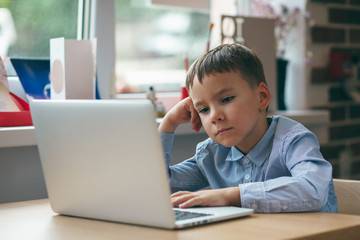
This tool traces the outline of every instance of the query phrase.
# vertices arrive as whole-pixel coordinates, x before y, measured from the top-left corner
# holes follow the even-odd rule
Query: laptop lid
[[[222,212],[201,217],[193,221],[189,219],[180,221],[176,223],[169,197],[170,191],[166,167],[161,144],[157,130],[153,105],[148,100],[55,100],[33,100],[30,104],[41,161],[51,206],[55,212],[66,215],[76,216],[165,228],[181,228],[228,218],[248,215],[252,213],[252,209],[230,208],[196,208],[201,211],[217,209]]]

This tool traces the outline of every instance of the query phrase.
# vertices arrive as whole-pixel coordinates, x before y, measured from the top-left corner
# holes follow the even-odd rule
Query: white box
[[[61,38],[50,39],[50,65],[51,99],[94,99],[95,95],[96,57],[96,40],[70,40]]]

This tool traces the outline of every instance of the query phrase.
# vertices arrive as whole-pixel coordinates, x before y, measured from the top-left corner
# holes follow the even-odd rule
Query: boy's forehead
[[[195,91],[195,92],[202,88],[206,86],[206,82],[204,86],[204,78],[205,78],[207,77],[203,77],[201,83],[200,81],[196,75],[195,75],[193,79],[191,86],[190,84],[188,91],[189,89],[189,94],[192,99],[194,95],[194,89]]]
[[[209,78],[216,79],[216,81],[226,80],[227,79],[232,78],[233,80],[242,81],[249,83],[243,77],[243,75],[238,71],[230,71],[226,72],[216,72],[208,74],[203,75],[201,82],[196,74],[193,79],[192,86],[190,86],[190,89],[194,87],[195,85],[198,86],[205,87],[209,84],[208,81]]]

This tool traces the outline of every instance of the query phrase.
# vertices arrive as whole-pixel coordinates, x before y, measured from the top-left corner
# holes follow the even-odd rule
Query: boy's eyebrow
[[[196,109],[197,109],[201,106],[205,104],[201,101],[194,103],[193,104],[195,108]]]
[[[226,89],[221,89],[220,91],[215,94],[215,98],[216,97],[220,96],[232,90],[232,88],[224,88]]]
[[[217,98],[222,95],[232,90],[232,88],[224,88],[226,89],[222,89],[214,95],[214,98]],[[193,104],[195,108],[197,108],[205,104],[204,103],[203,101],[199,101],[194,103]]]

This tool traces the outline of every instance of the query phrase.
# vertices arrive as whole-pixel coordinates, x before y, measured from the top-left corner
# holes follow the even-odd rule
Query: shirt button
[[[245,177],[246,180],[250,179],[250,175],[248,174],[246,174]]]
[[[249,163],[249,159],[247,158],[245,158],[243,162],[245,163],[243,164],[248,164]]]

